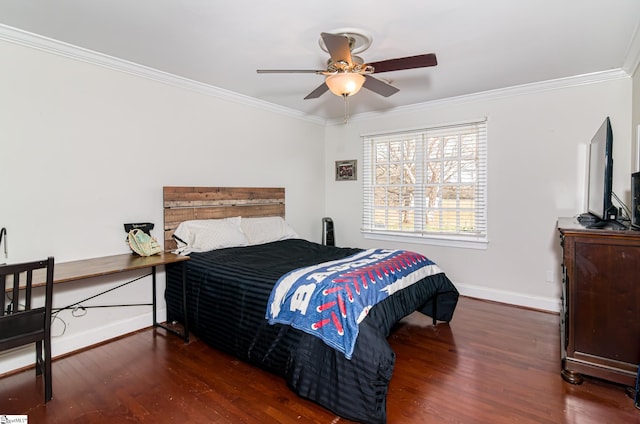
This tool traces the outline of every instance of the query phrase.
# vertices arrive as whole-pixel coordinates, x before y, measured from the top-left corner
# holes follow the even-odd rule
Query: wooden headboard
[[[172,235],[179,224],[184,221],[199,219],[214,219],[238,216],[248,217],[275,216],[285,217],[285,188],[247,188],[225,187],[178,187],[164,186],[163,191],[164,223],[164,250],[172,250],[177,247]]]

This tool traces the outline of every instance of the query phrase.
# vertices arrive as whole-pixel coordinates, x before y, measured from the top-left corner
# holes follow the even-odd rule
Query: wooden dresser
[[[563,252],[563,277],[561,311],[561,334],[562,378],[573,384],[582,384],[582,374],[600,378],[629,386],[634,386],[640,361],[640,231],[624,230],[626,231],[586,229],[573,218],[559,218],[558,224]]]

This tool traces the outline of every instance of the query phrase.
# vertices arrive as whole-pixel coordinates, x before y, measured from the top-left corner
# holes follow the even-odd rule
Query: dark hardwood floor
[[[397,354],[396,366],[388,395],[388,423],[640,423],[640,414],[622,386],[590,378],[578,387],[564,382],[560,376],[559,316],[551,314],[466,298],[461,298],[452,323],[432,326],[430,319],[413,314],[390,335],[390,342]],[[284,380],[227,356],[195,340],[186,345],[180,339],[161,330],[147,329],[81,352],[53,361],[53,400],[44,405],[42,383],[32,369],[0,378],[0,414],[28,414],[29,423],[103,423],[107,422],[196,423],[342,423],[349,422],[310,402],[299,398],[288,389]]]

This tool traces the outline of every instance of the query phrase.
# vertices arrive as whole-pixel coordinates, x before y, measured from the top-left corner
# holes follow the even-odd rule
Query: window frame
[[[365,238],[390,241],[406,242],[477,249],[486,249],[488,242],[487,196],[488,141],[487,132],[487,118],[409,130],[362,135],[363,151],[363,211],[361,232]],[[426,187],[434,184],[426,181],[426,175],[429,162],[434,163],[448,161],[444,155],[430,161],[426,156],[425,150],[428,144],[429,137],[451,137],[453,133],[459,139],[461,131],[472,128],[476,129],[477,144],[475,152],[475,180],[470,184],[466,184],[460,177],[456,182],[440,181],[435,184],[436,188],[453,187],[457,194],[466,186],[473,185],[474,197],[474,206],[470,209],[474,215],[474,228],[478,229],[478,233],[461,231],[459,218],[462,213],[460,198],[456,196],[456,207],[450,209],[456,217],[456,231],[433,232],[423,227],[429,209],[425,199]],[[389,193],[388,186],[404,187],[411,186],[413,193],[411,207],[396,206],[405,213],[412,213],[414,217],[414,228],[408,231],[388,229],[389,210],[395,209],[386,204],[381,208],[375,208],[375,189],[382,187],[381,191],[386,197]],[[376,166],[384,167],[408,162],[404,155],[407,139],[416,139],[415,155],[411,163],[415,165],[415,182],[408,185],[403,182],[406,167],[403,166],[396,184],[385,183],[376,185],[374,181],[376,177]],[[387,159],[376,160],[374,146],[379,143],[387,143]],[[374,209],[383,210],[385,214],[385,228],[375,228],[374,219]],[[404,142],[400,160],[392,160],[390,145]],[[463,175],[460,165],[469,160],[459,150],[456,156],[458,175]],[[448,209],[443,206],[437,209],[441,213]]]

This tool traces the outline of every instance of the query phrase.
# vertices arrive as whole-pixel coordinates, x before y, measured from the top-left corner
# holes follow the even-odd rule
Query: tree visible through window
[[[486,239],[486,210],[485,199],[486,177],[486,121],[399,133],[375,135],[363,137],[364,149],[364,196],[363,231],[370,233],[388,233],[426,237],[437,236],[441,237]]]

